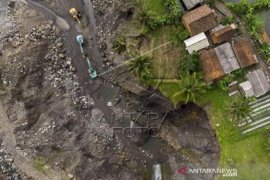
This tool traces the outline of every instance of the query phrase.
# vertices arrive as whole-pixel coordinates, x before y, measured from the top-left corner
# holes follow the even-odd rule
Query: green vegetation
[[[267,134],[266,132],[267,140],[265,144],[265,149],[270,152],[270,131],[268,130]]]
[[[119,54],[126,50],[127,46],[126,48],[126,38],[123,36],[117,36],[113,42],[113,49]]]
[[[230,90],[229,89],[228,85],[232,82],[236,80],[239,81],[240,81],[244,80],[245,72],[245,70],[243,69],[239,69],[227,75],[223,78],[217,82],[218,87],[223,90],[226,91]]]
[[[188,72],[191,73],[197,73],[201,72],[201,67],[198,53],[195,53],[191,54],[186,54],[183,59],[179,61],[179,76],[180,76]]]
[[[38,157],[34,159],[33,162],[33,167],[39,171],[40,172],[44,174],[46,174],[48,172],[48,168],[50,167],[48,167],[46,159],[42,157]]]
[[[252,116],[251,118],[250,114],[252,110],[252,109],[249,104],[249,103],[253,101],[253,98],[244,98],[241,96],[238,97],[233,99],[233,101],[231,101],[227,108],[228,112],[228,114],[230,114],[235,124],[236,125],[243,120],[246,120],[247,117],[250,117],[252,120]]]
[[[221,24],[224,25],[229,25],[233,23],[234,23],[235,19],[235,17],[233,16],[230,16],[226,17],[226,18],[222,20]]]
[[[186,74],[181,76],[180,78],[179,85],[179,89],[181,89],[172,96],[173,100],[174,98],[174,103],[178,97],[184,98],[186,104],[191,101],[196,103],[196,99],[204,93],[206,92],[207,85],[202,81],[202,76],[197,75],[196,73],[190,74],[191,73],[186,73]]]
[[[259,53],[266,59],[269,64],[270,62],[270,45],[266,43],[263,43],[259,50]]]
[[[176,29],[178,30],[173,31],[171,37],[172,42],[174,46],[179,47],[183,42],[183,41],[187,39],[189,35],[187,31],[188,30],[185,30],[183,26],[179,26],[181,27]]]
[[[140,5],[141,6],[141,10],[139,11],[137,19],[141,23],[142,27],[141,32],[145,35],[152,31],[157,29],[165,25],[171,25],[173,24],[178,25],[179,22],[181,17],[181,13],[179,3],[179,1],[175,0],[140,0],[139,6]]]
[[[263,10],[264,9],[270,8],[270,1],[268,0],[255,0],[255,2],[251,3],[247,0],[240,0],[240,2],[238,3],[227,3],[227,6],[232,10],[238,15],[239,15],[249,28],[251,36],[256,39],[259,39],[262,32],[262,22],[257,19],[255,14],[259,11]]]
[[[147,56],[141,56],[137,57],[134,57],[137,59],[135,59],[129,63],[129,70],[135,74],[135,75],[139,77],[139,79],[144,81],[148,80],[152,78],[152,72],[151,74],[152,67],[151,58]]]
[[[211,124],[216,131],[219,144],[221,149],[220,166],[228,168],[237,168],[239,179],[267,179],[270,174],[270,158],[267,154],[266,145],[266,139],[261,132],[252,133],[247,136],[243,137],[234,123],[234,118],[232,114],[236,117],[244,116],[243,111],[248,112],[250,109],[243,105],[247,103],[240,103],[232,97],[228,97],[228,84],[235,80],[242,80],[245,73],[244,70],[237,71],[227,76],[219,83],[208,88],[201,80],[200,73],[201,72],[197,54],[188,55],[183,47],[183,41],[188,35],[185,29],[176,20],[181,17],[181,12],[177,12],[178,16],[173,16],[173,9],[177,10],[175,1],[170,2],[166,0],[139,0],[140,11],[136,19],[142,27],[142,31],[148,38],[145,44],[142,45],[140,51],[145,52],[161,45],[171,40],[174,46],[170,47],[165,46],[149,54],[152,67],[147,68],[156,79],[148,78],[144,81],[153,86],[158,84],[158,88],[163,95],[171,100],[175,105],[190,101],[194,101],[202,107],[206,107],[207,113]],[[229,5],[243,19],[250,29],[250,33],[254,38],[258,39],[261,31],[261,24],[256,14],[259,9],[266,7],[265,4],[260,4],[256,1],[257,5],[250,8],[250,3],[244,1],[239,5],[233,4]],[[173,66],[176,64],[174,60],[179,61],[179,79],[166,79],[159,74],[174,74]],[[131,68],[133,72],[139,76],[140,69],[144,69],[144,63],[138,63],[137,65],[133,64],[135,68]],[[229,24],[234,21],[234,17],[229,17],[223,21],[223,24]],[[267,55],[265,47],[261,49],[261,54]],[[227,115],[229,110],[231,115]]]
[[[224,91],[214,84],[211,88],[207,89],[207,92],[201,95],[197,100],[197,104],[202,107],[206,107],[208,116],[210,120],[211,125],[216,131],[219,144],[221,149],[220,166],[224,168],[237,168],[238,172],[238,179],[267,179],[270,174],[270,169],[268,168],[270,165],[270,157],[268,156],[269,152],[266,148],[267,141],[264,134],[265,130],[259,132],[253,133],[245,137],[241,135],[239,131],[235,126],[231,117],[228,113],[227,108],[228,104],[233,101],[234,97],[230,97],[226,91]],[[178,104],[179,102],[183,102],[183,99],[172,99],[173,94],[181,90],[179,86],[179,80],[175,81],[164,81],[159,84],[159,89],[163,94],[174,102],[174,104]],[[220,179],[224,179],[221,176]],[[225,179],[229,177],[225,177]]]
[[[146,34],[153,30],[154,30],[161,26],[165,24],[166,20],[164,16],[158,16],[152,11],[147,11],[144,9],[140,11],[138,17],[139,22],[142,24],[142,34]]]

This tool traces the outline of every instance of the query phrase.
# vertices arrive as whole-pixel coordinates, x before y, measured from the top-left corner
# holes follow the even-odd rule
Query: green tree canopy
[[[180,91],[174,94],[172,98],[175,99],[180,96],[181,97],[185,99],[185,102],[186,104],[191,101],[196,102],[196,99],[204,93],[206,92],[207,86],[202,80],[202,77],[200,76],[196,73],[191,74],[189,73],[185,73],[185,74],[181,76],[180,83],[179,82]]]
[[[236,124],[242,121],[242,120],[246,120],[247,117],[250,117],[252,120],[252,116],[251,118],[250,114],[252,111],[252,109],[249,103],[254,99],[250,98],[245,98],[241,96],[239,96],[231,102],[229,104],[227,108],[228,112],[231,116],[233,120]]]
[[[142,55],[133,60],[134,61],[129,62],[129,70],[132,72],[142,80],[147,80],[151,78],[152,78],[152,65],[151,58],[148,56],[144,56]]]

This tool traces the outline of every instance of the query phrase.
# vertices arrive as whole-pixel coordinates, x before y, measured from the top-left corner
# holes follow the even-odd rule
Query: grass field
[[[150,34],[149,35],[147,40],[146,42],[145,40],[140,49],[140,51],[142,54],[146,52],[150,51],[152,51],[146,55],[153,57],[153,72],[154,78],[171,79],[177,78],[179,61],[184,54],[185,53],[183,50],[182,46],[178,47],[173,47],[172,43],[171,42],[171,32],[177,27],[171,26],[165,26],[158,29],[156,30]]]
[[[169,14],[167,10],[165,5],[166,1],[167,0],[139,0],[140,3],[143,9],[154,12],[156,14],[160,15],[160,16],[164,15],[168,15]]]

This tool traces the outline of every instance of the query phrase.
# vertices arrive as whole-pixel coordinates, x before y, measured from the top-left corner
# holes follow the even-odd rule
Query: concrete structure
[[[270,85],[262,69],[257,69],[247,74],[246,76],[248,80],[252,86],[254,91],[254,95],[257,97],[261,96],[268,92],[270,89]]]
[[[183,24],[191,36],[197,35],[198,34],[202,32],[205,32],[217,26],[218,24],[218,20],[214,11],[215,10],[210,9],[207,5],[203,5],[203,6],[197,8],[185,14],[182,19]]]
[[[189,10],[200,4],[201,4],[205,1],[203,0],[182,0],[182,1],[185,6],[187,10]]]
[[[215,80],[219,79],[225,75],[222,68],[217,56],[214,49],[209,49],[211,50],[203,50],[199,53],[200,57],[201,66],[202,66],[204,76],[204,80],[209,83],[213,82]]]
[[[201,33],[188,39],[184,41],[184,42],[186,46],[186,48],[191,55],[194,52],[196,52],[203,49],[208,47],[209,46],[210,46],[208,39],[204,33]]]
[[[217,55],[219,61],[225,74],[228,74],[240,68],[240,66],[232,48],[232,45],[228,42],[229,43],[225,43],[219,46],[214,49]]]
[[[216,27],[210,31],[211,33],[210,32],[211,39],[214,44],[221,44],[221,43],[230,41],[235,34],[236,30],[236,25],[234,24],[233,24],[226,26],[220,25]]]
[[[253,88],[250,82],[248,81],[246,81],[239,84],[239,86],[241,91],[244,95],[246,97],[251,97],[255,95]]]
[[[253,45],[250,40],[242,39],[240,40],[234,44],[233,43],[233,48],[236,55],[238,59],[240,66],[243,68],[253,65],[259,62],[258,61],[258,60],[254,50]]]

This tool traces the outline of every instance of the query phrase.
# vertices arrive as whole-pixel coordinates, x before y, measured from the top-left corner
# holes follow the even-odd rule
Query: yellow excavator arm
[[[81,24],[80,20],[79,19],[80,15],[76,9],[75,8],[71,8],[69,11],[69,12],[74,19],[80,24]]]

